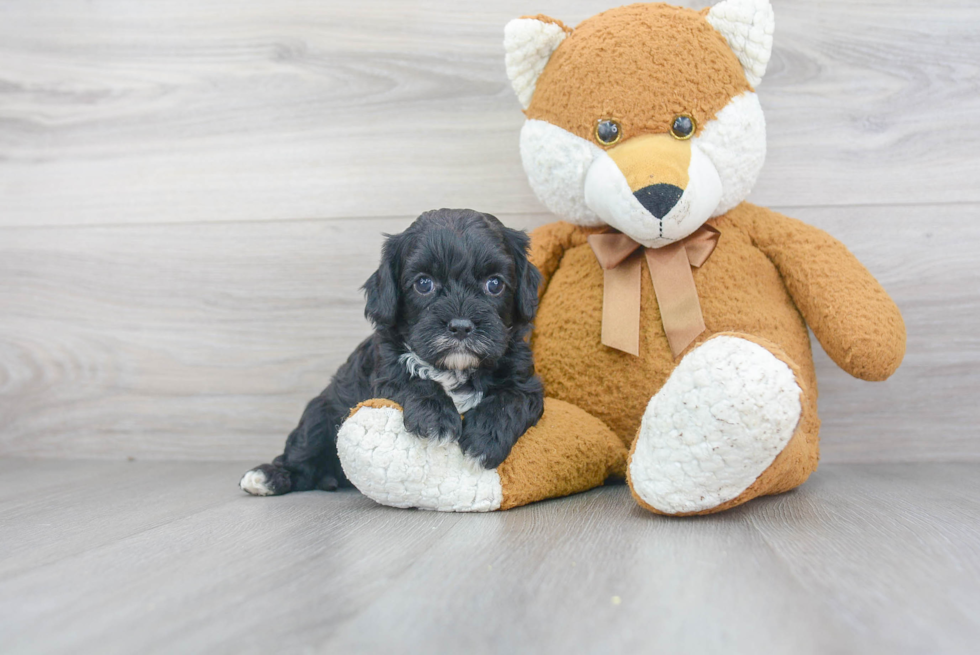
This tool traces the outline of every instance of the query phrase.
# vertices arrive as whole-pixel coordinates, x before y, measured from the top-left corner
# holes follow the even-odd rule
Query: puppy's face
[[[394,330],[406,345],[425,361],[440,368],[460,370],[492,365],[506,352],[512,338],[523,338],[536,310],[539,273],[527,260],[526,251],[529,240],[524,233],[504,227],[495,217],[470,210],[436,210],[422,215],[402,234],[389,236],[383,249],[381,266],[365,285],[367,296],[366,314],[378,328]]]

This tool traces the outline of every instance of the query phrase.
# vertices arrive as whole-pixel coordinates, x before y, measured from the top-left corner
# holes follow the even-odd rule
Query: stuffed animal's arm
[[[871,381],[884,380],[896,370],[904,357],[906,345],[906,328],[898,308],[880,284],[845,246],[822,230],[763,208],[753,208],[749,232],[755,243],[777,267],[792,298],[828,355],[845,371],[858,378]]]
[[[552,276],[557,269],[566,249],[586,243],[587,232],[581,228],[566,222],[556,222],[541,226],[533,230],[530,235],[531,241],[529,259],[538,269],[543,277],[538,289],[538,295],[539,299],[543,296]]]

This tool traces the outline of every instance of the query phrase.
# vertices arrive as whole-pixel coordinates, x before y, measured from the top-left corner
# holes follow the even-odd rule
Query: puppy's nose
[[[465,338],[472,332],[475,326],[471,320],[457,318],[452,320],[448,324],[448,331],[454,336],[458,338]]]
[[[658,219],[664,218],[676,205],[684,193],[682,188],[670,184],[654,184],[640,189],[633,194],[640,204]]]

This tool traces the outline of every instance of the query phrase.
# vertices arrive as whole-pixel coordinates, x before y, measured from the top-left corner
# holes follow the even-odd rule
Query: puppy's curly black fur
[[[364,285],[367,300],[365,313],[375,326],[375,332],[359,345],[334,376],[327,388],[308,404],[297,427],[288,437],[283,455],[246,473],[240,485],[248,492],[263,495],[349,486],[337,456],[336,438],[339,427],[356,404],[370,398],[388,398],[403,406],[405,428],[423,437],[452,439],[486,468],[495,468],[506,458],[517,439],[540,419],[543,409],[543,386],[535,371],[527,338],[536,310],[540,274],[527,258],[529,239],[525,233],[504,227],[495,217],[474,211],[441,209],[424,213],[403,233],[386,237],[379,268]]]

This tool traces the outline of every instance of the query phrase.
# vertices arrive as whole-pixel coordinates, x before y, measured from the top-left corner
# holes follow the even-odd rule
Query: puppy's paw
[[[486,412],[473,411],[468,414],[463,424],[462,434],[459,444],[464,453],[480,462],[483,467],[489,469],[495,469],[506,459],[520,434],[514,434],[515,428],[501,416]]]
[[[404,425],[408,431],[419,436],[433,439],[455,441],[459,439],[463,429],[462,420],[452,403],[447,400],[428,398],[407,400],[404,406]]]
[[[291,487],[291,480],[287,471],[279,467],[269,464],[263,464],[243,474],[239,484],[242,490],[252,495],[261,496],[279,495],[289,492]]]

